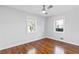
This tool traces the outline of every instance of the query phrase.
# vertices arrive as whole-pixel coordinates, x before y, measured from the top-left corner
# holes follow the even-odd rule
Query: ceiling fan
[[[42,13],[47,14],[49,13],[46,11],[50,9],[54,6],[52,5],[48,5],[50,6],[44,5],[43,4]]]

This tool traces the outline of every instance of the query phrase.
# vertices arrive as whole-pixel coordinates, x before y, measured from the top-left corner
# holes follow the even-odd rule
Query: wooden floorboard
[[[79,46],[73,45],[68,43],[57,41],[52,39],[46,38],[39,40],[29,43],[24,44],[10,48],[6,49],[0,51],[0,54],[27,54],[30,50],[35,49],[35,54],[54,54],[56,52],[55,49],[57,47],[61,47],[59,48],[63,49],[64,54],[79,54]]]

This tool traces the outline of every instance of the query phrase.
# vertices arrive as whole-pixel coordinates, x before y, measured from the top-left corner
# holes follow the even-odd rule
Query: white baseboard
[[[63,42],[64,42],[75,45],[79,46],[79,44],[73,43],[74,42],[69,42],[67,41],[54,38],[55,37],[46,36],[46,37],[51,39],[56,40]]]
[[[24,44],[32,42],[38,40],[45,38],[43,37],[39,37],[39,38],[28,40],[30,41],[23,41],[22,43],[22,41],[14,44],[12,45],[7,46],[3,47],[0,47],[0,51],[1,50],[7,49],[13,47]]]
[[[0,50],[1,50],[13,47],[24,44],[32,42],[38,40],[45,38],[49,38],[54,40],[58,40],[59,41],[64,42],[75,45],[79,46],[79,45],[71,42],[69,42],[62,40],[54,38],[49,36],[44,36],[46,37],[41,37],[34,39],[28,40],[30,41],[25,41],[21,42],[11,45],[3,47],[0,48]]]

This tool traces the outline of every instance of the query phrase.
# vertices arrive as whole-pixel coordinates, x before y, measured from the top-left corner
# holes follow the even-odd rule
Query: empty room
[[[79,23],[79,5],[0,5],[0,54],[79,54],[79,25],[78,27]]]

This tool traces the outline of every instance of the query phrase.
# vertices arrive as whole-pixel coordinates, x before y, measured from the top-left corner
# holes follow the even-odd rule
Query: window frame
[[[59,18],[56,19],[55,17],[54,22],[54,32],[57,33],[64,33],[65,31],[65,18],[63,17]],[[62,32],[60,31],[56,31],[56,20],[60,20],[63,19],[63,31]]]
[[[27,31],[26,29],[27,33],[33,33],[37,32],[37,19],[36,19],[32,17],[28,17],[26,20],[26,27]],[[30,21],[34,21],[35,25],[35,31],[31,32],[28,31],[28,22]]]

